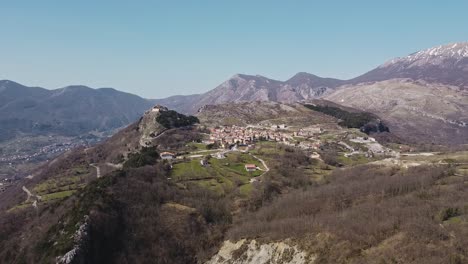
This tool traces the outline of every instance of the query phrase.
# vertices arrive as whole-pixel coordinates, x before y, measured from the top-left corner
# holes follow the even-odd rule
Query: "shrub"
[[[389,132],[389,128],[383,123],[379,120],[377,116],[367,112],[352,112],[346,111],[337,107],[328,106],[312,105],[306,104],[305,107],[315,111],[323,113],[334,117],[340,119],[338,125],[349,128],[359,128],[363,132],[367,134],[374,132]]]
[[[186,116],[177,112],[172,110],[167,110],[169,111],[164,111],[160,112],[160,113],[156,119],[156,121],[166,128],[176,128],[180,127],[189,126],[199,122],[198,118],[194,116]]]
[[[147,165],[152,165],[156,164],[158,157],[159,159],[159,154],[154,147],[144,147],[141,151],[137,153],[133,153],[129,154],[128,160],[124,163],[124,168],[134,168],[141,167]]]
[[[459,209],[457,208],[450,207],[445,209],[440,213],[440,217],[441,221],[445,221],[453,217],[459,216],[460,214]]]

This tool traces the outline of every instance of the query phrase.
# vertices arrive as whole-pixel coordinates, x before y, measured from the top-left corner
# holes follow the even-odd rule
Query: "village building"
[[[160,105],[158,105],[154,106],[151,110],[151,112],[159,112],[168,111],[168,108]]]
[[[255,171],[257,170],[257,166],[254,164],[245,164],[245,167],[246,171],[251,172]]]
[[[213,157],[217,159],[222,159],[226,158],[226,157],[223,152],[217,152],[217,153],[210,155]]]
[[[171,160],[175,158],[177,156],[173,153],[169,152],[162,152],[160,155],[161,159],[164,160]]]

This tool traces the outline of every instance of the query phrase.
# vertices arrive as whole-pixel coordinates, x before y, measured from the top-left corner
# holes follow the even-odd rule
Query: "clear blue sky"
[[[236,73],[259,74],[275,79],[286,80],[300,70],[327,77],[352,78],[396,56],[403,56],[418,50],[441,44],[468,40],[468,1],[314,1],[274,0],[264,1],[246,0],[226,1],[222,0],[110,1],[77,1],[19,0],[15,1],[2,1],[0,5],[0,79],[10,79],[27,85],[57,88],[72,84],[82,84],[94,87],[111,87],[149,98],[159,98],[177,94],[187,94],[203,92],[211,89]]]

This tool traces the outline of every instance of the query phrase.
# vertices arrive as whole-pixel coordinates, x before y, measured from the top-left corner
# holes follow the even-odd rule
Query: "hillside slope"
[[[275,102],[263,102],[258,101],[254,102],[234,103],[215,105],[207,105],[201,108],[197,114],[202,124],[213,126],[220,125],[236,125],[240,126],[260,124],[267,125],[277,125],[281,124],[294,125],[337,123],[336,119],[327,115],[317,112],[312,111],[297,103],[293,104],[287,104]]]
[[[385,120],[390,126],[393,133],[414,142],[468,144],[468,93],[464,90],[456,87],[438,84],[433,84],[421,81],[414,81],[406,79],[394,79],[386,81],[347,86],[325,97],[327,99],[336,103],[375,113]]]

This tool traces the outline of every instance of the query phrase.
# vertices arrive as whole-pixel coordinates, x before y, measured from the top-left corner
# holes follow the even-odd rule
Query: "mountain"
[[[461,42],[438,46],[417,52],[404,57],[393,59],[366,73],[358,77],[347,82],[349,84],[356,84],[366,82],[371,82],[380,81],[398,78],[408,78],[414,80],[422,80],[433,83],[438,83],[457,86],[466,89],[468,86],[468,42]]]
[[[153,101],[186,113],[195,113],[202,105],[217,104],[228,102],[262,101],[293,102],[317,98],[341,89],[344,85],[355,85],[363,83],[405,78],[415,80],[423,80],[430,83],[437,83],[466,88],[468,84],[468,42],[461,42],[427,49],[409,55],[405,57],[393,59],[362,75],[349,80],[342,80],[318,77],[312,74],[301,72],[286,81],[273,80],[259,75],[254,76],[242,74],[237,74],[217,87],[203,94],[180,96],[175,96]]]
[[[381,117],[390,126],[390,130],[395,134],[414,143],[418,142],[452,144],[468,144],[468,91],[457,87],[408,79],[392,79],[384,81],[345,86],[324,98],[328,100],[343,105],[374,113]]]
[[[299,73],[286,81],[279,81],[260,76],[237,74],[214,89],[203,94],[187,96],[179,96],[157,100],[157,102],[186,113],[194,113],[204,105],[214,105],[235,102],[270,101],[288,103],[310,100],[316,98],[325,98],[336,103],[374,113],[383,118],[401,137],[418,141],[422,140],[433,143],[467,143],[466,120],[468,76],[468,42],[463,42],[439,46],[420,51],[401,58],[395,58],[364,74],[355,78],[345,81],[331,78],[323,78],[307,73]]]
[[[396,58],[385,63],[373,70],[347,82],[332,93],[328,94],[325,98],[340,104],[375,113],[384,119],[392,128],[392,132],[401,137],[414,142],[453,144],[468,144],[468,138],[468,42],[440,46],[420,51],[401,58]]]
[[[345,82],[337,79],[325,78],[302,72],[297,74],[285,82],[271,79],[258,75],[254,76],[250,75],[240,74],[235,75],[212,90],[202,94],[183,96],[175,96],[164,99],[154,100],[153,102],[165,105],[169,107],[185,113],[195,113],[201,106],[219,104],[230,102],[271,101],[289,103],[308,99],[317,98],[329,90],[337,87]]]
[[[108,88],[94,89],[84,86],[69,86],[60,89],[52,90],[36,87],[27,87],[9,80],[1,80],[0,85],[0,140],[12,138],[20,134],[44,135],[53,134],[73,136],[93,131],[107,131],[125,126],[137,119],[152,103],[138,96]]]

